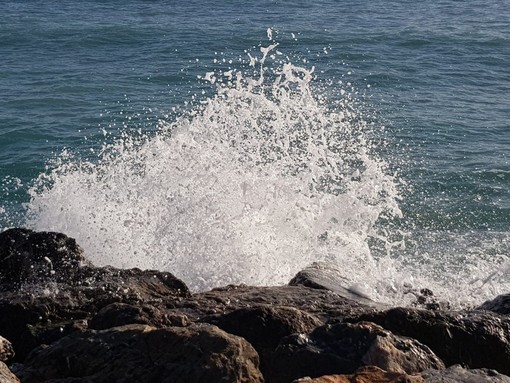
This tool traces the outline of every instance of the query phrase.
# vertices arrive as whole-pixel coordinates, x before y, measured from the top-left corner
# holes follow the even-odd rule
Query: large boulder
[[[377,325],[369,322],[351,323],[341,323],[320,326],[308,335],[300,334],[294,335],[282,340],[274,355],[273,374],[270,381],[281,382],[288,382],[303,376],[317,377],[330,374],[352,374],[362,366],[373,365],[391,372],[413,374],[428,368],[440,369],[445,367],[443,362],[426,346],[413,339],[397,336]]]
[[[260,357],[260,369],[269,382],[273,374],[272,370],[274,363],[274,352],[281,340],[283,338],[292,334],[305,334],[310,332],[317,327],[324,324],[316,317],[293,307],[263,305],[254,307],[241,308],[225,315],[210,317],[203,319],[216,325],[227,332],[243,337],[249,341],[257,351]]]
[[[171,327],[159,329],[145,325],[129,325],[101,331],[90,330],[65,337],[49,346],[36,349],[16,372],[24,383],[62,382],[92,381],[97,383],[118,382],[137,382],[141,383],[166,382],[263,382],[263,378],[258,368],[258,355],[251,345],[244,339],[227,333],[212,325],[204,324],[194,324],[187,327]]]
[[[480,368],[489,368],[494,369],[504,374],[510,374],[510,318],[486,311],[453,311],[449,312],[439,311],[422,310],[411,308],[395,308],[382,312],[365,314],[347,320],[354,322],[365,320],[377,323],[386,329],[396,334],[413,338],[428,346],[449,366],[456,364],[461,364],[473,369]]]
[[[35,232],[31,230],[15,228],[0,233],[0,290],[16,290],[25,284],[32,284],[44,281],[66,282],[73,279],[75,273],[79,266],[85,263],[81,249],[74,240],[61,233],[47,232]]]
[[[166,301],[182,299],[191,295],[185,284],[170,273],[151,270],[130,269],[124,270],[111,267],[95,267],[86,262],[82,255],[82,251],[73,239],[59,233],[45,232],[36,232],[25,229],[11,229],[0,233],[0,333],[10,340],[16,353],[15,361],[22,361],[33,348],[41,344],[49,344],[62,337],[77,331],[82,331],[87,328],[87,321],[96,316],[101,309],[115,303],[123,303],[137,307],[164,306]],[[165,313],[153,316],[154,324],[173,324],[172,320],[166,320]],[[125,318],[112,324],[125,324],[130,321]],[[103,321],[103,328],[108,321]]]
[[[113,303],[123,303],[133,306],[160,306],[165,310],[165,302],[177,300],[190,296],[189,290],[182,282],[169,273],[154,271],[143,271],[138,269],[120,270],[109,267],[97,268],[85,265],[75,275],[76,279],[72,280],[67,284],[59,284],[42,288],[34,287],[31,291],[5,292],[0,295],[0,332],[12,342],[16,354],[15,361],[22,361],[33,348],[40,344],[48,344],[62,337],[77,331],[81,331],[87,327],[87,321],[96,316],[100,310]],[[165,313],[160,313],[152,324],[173,324],[169,321],[157,322],[157,319],[165,319]],[[113,324],[127,324],[124,320]],[[103,321],[102,329],[107,322]]]

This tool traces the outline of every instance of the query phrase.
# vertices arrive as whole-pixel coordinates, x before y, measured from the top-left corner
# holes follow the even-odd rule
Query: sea
[[[339,1],[329,0],[189,1],[152,0],[3,0],[0,4],[0,231],[14,226],[63,232],[76,239],[93,264],[171,271],[197,292],[229,284],[278,285],[287,283],[296,272],[315,262],[337,268],[348,288],[381,302],[404,305],[413,303],[416,292],[425,287],[454,307],[472,307],[510,290],[510,7],[507,0],[441,0],[425,2],[406,0]]]

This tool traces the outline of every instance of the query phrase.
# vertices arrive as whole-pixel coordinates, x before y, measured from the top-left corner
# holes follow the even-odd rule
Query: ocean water
[[[350,4],[335,1],[181,2],[153,1],[26,1],[4,1],[0,6],[0,228],[24,226],[39,230],[58,230],[76,238],[90,260],[99,265],[165,269],[177,275],[196,291],[232,283],[267,285],[285,283],[298,271],[314,261],[331,262],[341,269],[352,287],[377,300],[402,305],[414,299],[408,290],[426,287],[455,306],[473,305],[510,290],[510,10],[505,1],[375,1]]]

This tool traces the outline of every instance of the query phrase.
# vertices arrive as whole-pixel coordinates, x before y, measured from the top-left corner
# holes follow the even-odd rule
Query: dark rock
[[[319,319],[314,316],[292,307],[272,306],[266,306],[268,305],[239,309],[225,315],[206,318],[204,320],[216,325],[225,331],[243,337],[249,341],[257,351],[260,357],[260,369],[269,382],[272,375],[273,354],[281,339],[295,333],[308,333],[317,327],[323,324]]]
[[[451,307],[449,303],[445,301],[442,301],[436,298],[433,293],[430,289],[424,288],[417,290],[418,289],[409,288],[405,294],[411,294],[415,296],[415,300],[410,304],[413,306],[418,308],[422,308],[430,310],[449,310]]]
[[[55,285],[51,291],[46,287],[41,291],[35,288],[31,291],[5,292],[0,295],[0,333],[4,335],[12,342],[16,354],[15,361],[22,361],[33,348],[42,343],[48,344],[64,336],[83,329],[83,322],[92,318],[103,308],[114,303],[124,303],[134,306],[162,305],[167,300],[177,300],[190,296],[188,289],[182,282],[169,273],[154,271],[142,271],[138,269],[120,270],[109,267],[97,268],[87,266],[81,268],[75,275],[76,279],[66,284]],[[161,324],[175,324],[169,319],[164,321],[164,312],[158,318],[162,320]],[[156,320],[149,323],[160,324]]]
[[[310,378],[304,378],[296,380],[292,383],[423,383],[424,381],[422,377],[418,375],[409,375],[404,373],[388,372],[374,366],[367,366],[360,369],[353,374],[347,375],[328,375],[312,379]]]
[[[510,377],[500,374],[496,371],[487,369],[477,369],[469,370],[465,369],[459,365],[454,365],[445,370],[427,370],[421,373],[425,383],[510,383]]]
[[[461,364],[473,368],[491,368],[505,374],[510,374],[510,318],[486,311],[468,311],[448,312],[424,310],[409,308],[395,308],[382,312],[362,315],[348,320],[353,323],[362,320],[372,321],[397,334],[413,338],[428,346],[449,366],[456,364]]]
[[[89,329],[101,330],[128,324],[148,324],[156,327],[173,326],[185,326],[190,323],[186,315],[176,313],[166,312],[150,305],[145,305],[138,306],[122,303],[113,303],[101,309],[89,322]]]
[[[363,365],[373,365],[393,372],[410,374],[419,372],[427,368],[444,368],[443,362],[427,347],[413,339],[397,336],[373,323],[366,322],[354,323],[339,323],[319,327],[308,335],[294,335],[282,340],[274,355],[275,364],[273,369],[274,375],[271,380],[277,382],[289,382],[299,377],[306,376],[316,377],[331,374],[352,374]]]
[[[47,232],[36,232],[26,229],[10,229],[0,233],[0,291],[19,289],[24,284],[39,283],[44,280],[59,282],[66,282],[74,278],[75,271],[86,261],[83,257],[81,248],[77,245],[75,240],[61,233]]]
[[[14,375],[4,363],[0,361],[0,383],[20,383],[19,379]]]
[[[78,333],[61,339],[51,345],[34,350],[17,373],[24,383],[93,381],[97,383],[106,382],[249,382],[263,382],[263,378],[258,368],[258,356],[255,350],[242,338],[226,333],[214,326],[206,324],[194,325],[186,327],[173,327],[158,329],[144,325],[131,325],[100,331],[90,330],[84,333]]]
[[[486,310],[505,315],[510,315],[510,294],[504,294],[496,297],[495,299],[484,302],[481,306],[478,307],[479,310]]]
[[[243,337],[249,341],[259,353],[262,351],[272,351],[276,348],[283,337],[296,333],[308,333],[317,327],[323,324],[319,319],[314,316],[292,307],[276,306],[266,306],[268,305],[238,309],[228,314],[217,317],[206,318],[205,321],[216,325],[225,331]]]
[[[194,294],[190,299],[178,300],[168,302],[167,307],[173,309],[177,309],[187,314],[191,320],[199,320],[205,317],[217,314],[226,314],[239,309],[266,305],[297,308],[302,311],[315,316],[321,320],[326,321],[334,318],[338,319],[377,311],[374,307],[364,305],[329,291],[310,288],[302,286],[257,287],[240,285],[242,286],[229,286],[202,293]]]
[[[14,355],[14,350],[13,350],[11,342],[1,336],[0,337],[0,362],[5,362],[12,358]]]
[[[79,291],[86,297],[91,297],[93,302],[103,302],[107,301],[116,302],[130,302],[137,303],[142,301],[146,303],[160,303],[170,297],[179,298],[189,297],[191,295],[186,285],[180,280],[168,272],[152,270],[141,270],[136,268],[130,269],[117,269],[109,266],[99,268],[86,266],[79,269],[74,280],[68,283],[75,291]]]
[[[75,331],[81,331],[87,327],[87,321],[93,317],[104,307],[114,303],[123,303],[134,306],[146,307],[161,305],[166,301],[182,299],[190,296],[190,292],[184,283],[167,272],[134,269],[124,270],[108,267],[96,268],[85,262],[81,250],[74,240],[60,233],[36,232],[24,229],[11,229],[0,233],[0,314],[0,333],[11,341],[16,352],[15,361],[22,361],[33,348],[44,343],[48,344]],[[176,324],[163,314],[152,316],[155,324]]]

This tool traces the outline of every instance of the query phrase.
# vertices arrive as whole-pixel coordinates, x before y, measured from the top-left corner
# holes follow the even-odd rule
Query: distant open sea
[[[351,284],[377,300],[406,304],[409,287],[426,287],[457,305],[468,305],[510,290],[510,6],[506,0],[372,1],[182,1],[4,1],[0,5],[0,227],[25,226],[38,230],[59,230],[77,239],[92,262],[127,267],[169,269],[196,290],[232,283],[267,284],[286,283],[299,269],[314,261],[332,262],[342,267]]]

